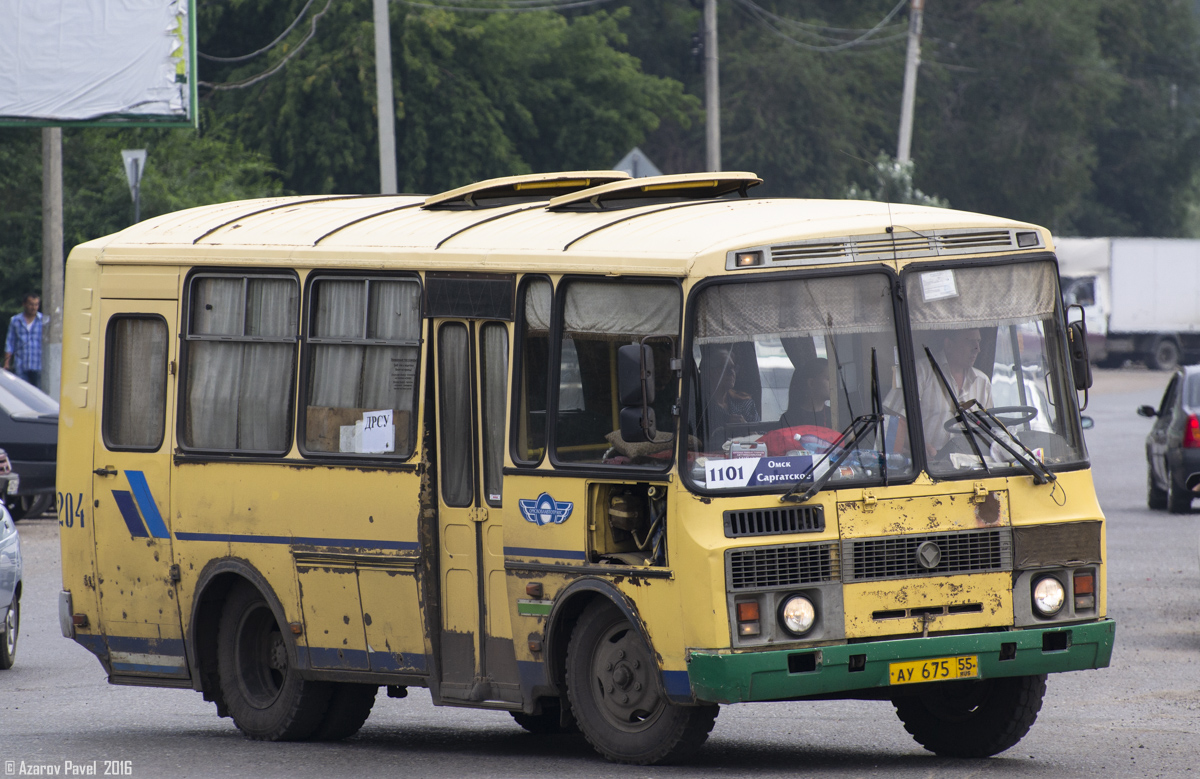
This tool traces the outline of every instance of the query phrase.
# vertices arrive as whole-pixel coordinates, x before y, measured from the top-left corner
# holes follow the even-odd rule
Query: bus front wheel
[[[314,735],[323,722],[330,703],[331,689],[328,684],[303,680],[291,661],[294,651],[290,636],[281,630],[269,605],[261,593],[249,584],[242,584],[232,590],[226,602],[218,627],[218,668],[221,689],[230,714],[238,728],[248,737],[259,740],[286,741],[306,739]]]
[[[1046,675],[1000,678],[975,681],[940,682],[917,694],[895,698],[893,702],[900,719],[915,741],[930,751],[941,756],[967,758],[980,758],[992,756],[1013,746],[1021,740],[1033,724],[1040,709],[1046,687]]]
[[[598,601],[587,608],[581,616],[571,637],[567,655],[566,682],[571,708],[579,728],[596,750],[613,762],[644,765],[671,763],[691,753],[703,744],[712,728],[719,710],[718,705],[684,706],[671,703],[664,695],[659,684],[657,663],[643,638],[623,614],[608,601]]]

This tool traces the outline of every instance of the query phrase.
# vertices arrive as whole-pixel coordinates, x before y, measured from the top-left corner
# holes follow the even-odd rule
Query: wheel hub
[[[599,708],[606,719],[624,730],[637,730],[660,713],[665,705],[651,676],[654,667],[635,633],[626,626],[621,626],[600,642],[595,654],[593,666],[597,687]]]

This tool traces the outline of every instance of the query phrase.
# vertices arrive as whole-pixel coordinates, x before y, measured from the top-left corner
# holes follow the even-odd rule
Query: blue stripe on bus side
[[[113,490],[112,494],[132,537],[149,537],[147,533],[130,492],[119,490]]]
[[[692,702],[693,696],[688,671],[678,671],[662,670],[662,677],[663,685],[668,697],[678,703]]]
[[[521,547],[504,547],[504,552],[506,556],[517,556],[577,560],[586,560],[586,554],[581,551],[548,549]]]
[[[159,512],[143,472],[126,469],[125,474],[130,485],[135,499],[152,537],[158,538],[169,539],[170,535]]]
[[[185,653],[184,642],[180,639],[168,639],[146,638],[110,635],[106,637],[109,651],[184,657]]]
[[[249,535],[217,533],[175,532],[175,539],[183,541],[216,541],[226,543],[255,543],[288,545],[293,544],[409,551],[417,551],[421,548],[417,542],[302,537],[282,536]]]

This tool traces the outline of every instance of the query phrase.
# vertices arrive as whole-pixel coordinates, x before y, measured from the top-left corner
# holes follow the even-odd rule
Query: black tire
[[[45,513],[50,506],[53,496],[49,494],[39,494],[35,495],[21,495],[5,496],[5,503],[14,522],[29,517],[38,517]]]
[[[1146,360],[1147,367],[1156,370],[1164,371],[1173,370],[1179,366],[1182,355],[1178,344],[1171,338],[1160,338],[1154,344]]]
[[[1168,492],[1157,487],[1154,482],[1152,471],[1148,465],[1147,472],[1147,504],[1150,509],[1157,510],[1163,510],[1167,508],[1168,496]]]
[[[1010,748],[1021,740],[1036,720],[1046,688],[1046,675],[937,683],[924,692],[893,699],[897,714],[914,740],[928,750],[941,756],[965,758],[989,757]]]
[[[594,748],[612,762],[642,765],[668,764],[692,754],[705,742],[719,712],[718,705],[681,706],[670,702],[661,689],[657,664],[648,646],[637,630],[615,606],[606,600],[595,602],[583,612],[571,636],[566,663],[566,684],[572,712],[581,731]]]
[[[16,657],[17,642],[19,634],[20,618],[19,597],[15,597],[10,607],[7,611],[5,620],[0,625],[0,670],[7,670],[13,667]]]
[[[328,708],[320,725],[311,738],[317,741],[335,741],[350,737],[359,731],[368,719],[375,701],[378,689],[376,685],[349,683],[335,683],[333,687]]]
[[[292,662],[295,652],[290,635],[281,630],[267,601],[259,591],[248,584],[241,584],[231,590],[220,619],[217,638],[218,668],[221,690],[230,715],[239,729],[251,739],[278,741],[302,740],[312,736],[322,724],[332,693],[330,684],[303,680]]]
[[[1166,501],[1166,508],[1169,513],[1176,514],[1185,514],[1190,513],[1194,494],[1178,485],[1175,474],[1168,472],[1168,487]]]
[[[559,735],[579,732],[578,726],[568,710],[565,725],[562,716],[561,705],[556,698],[543,701],[541,714],[529,714],[518,711],[510,712],[516,723],[530,733],[538,735]]]

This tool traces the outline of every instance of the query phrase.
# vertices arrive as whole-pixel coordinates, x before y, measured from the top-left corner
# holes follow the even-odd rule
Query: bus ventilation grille
[[[825,524],[822,506],[795,506],[787,507],[729,511],[723,512],[725,536],[730,538],[816,532],[822,532],[825,528]]]
[[[889,259],[909,259],[988,252],[1007,249],[1034,248],[1041,246],[1040,238],[1035,246],[1023,247],[1016,242],[1016,229],[985,230],[953,229],[929,231],[924,233],[902,231],[893,233],[827,238],[769,246],[769,265],[801,265]]]
[[[834,543],[814,543],[728,550],[727,555],[727,579],[731,590],[761,589],[776,587],[786,587],[839,580],[838,560],[834,554]]]
[[[844,582],[948,575],[1013,570],[1011,528],[1001,529],[960,531],[949,533],[896,536],[841,541]],[[927,547],[924,556],[917,552],[928,541],[937,547],[936,555]]]

